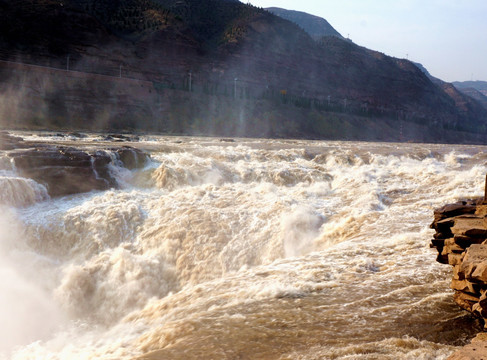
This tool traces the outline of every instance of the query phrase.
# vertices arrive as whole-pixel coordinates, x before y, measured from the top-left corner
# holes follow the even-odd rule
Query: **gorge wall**
[[[486,140],[484,134],[446,128],[434,123],[412,121],[398,117],[396,113],[378,112],[339,105],[316,99],[297,97],[290,94],[267,93],[262,96],[256,96],[248,93],[238,85],[237,94],[233,94],[233,86],[219,88],[220,93],[215,93],[195,83],[192,90],[175,88],[159,82],[145,80],[138,74],[108,75],[58,68],[0,61],[0,128],[26,130],[68,130],[157,132],[171,134],[252,137],[296,138],[344,140],[434,142],[447,143],[482,143]]]
[[[2,128],[103,130],[110,129],[153,131],[181,134],[200,135],[394,141],[485,143],[487,111],[480,104],[450,87],[444,88],[434,83],[410,61],[387,56],[335,36],[326,36],[316,40],[296,25],[266,11],[237,1],[149,0],[95,1],[91,0],[47,1],[18,0],[14,5],[5,0],[0,0],[0,40],[0,121]]]

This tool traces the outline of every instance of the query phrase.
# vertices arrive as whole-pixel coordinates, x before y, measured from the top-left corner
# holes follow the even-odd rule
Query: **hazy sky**
[[[274,6],[294,10],[302,11],[325,18],[344,37],[348,37],[357,44],[399,58],[405,58],[423,64],[432,75],[446,81],[487,80],[487,0],[250,0],[250,4],[261,7],[269,7]]]

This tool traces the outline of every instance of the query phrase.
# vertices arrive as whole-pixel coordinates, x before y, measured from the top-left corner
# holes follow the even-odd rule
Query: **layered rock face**
[[[21,148],[23,143],[23,139],[21,138],[10,135],[9,133],[4,131],[0,131],[0,150],[10,150],[14,149]]]
[[[104,190],[118,187],[118,183],[109,170],[109,165],[113,163],[131,170],[145,166],[150,156],[141,150],[125,146],[117,149],[99,150],[92,152],[88,152],[74,148],[59,146],[45,146],[10,152],[8,156],[13,159],[16,169],[23,177],[30,178],[46,186],[50,196],[60,196],[97,190]]]
[[[453,276],[450,287],[455,290],[454,299],[457,304],[464,309],[483,319],[487,325],[487,203],[482,199],[477,199],[450,204],[434,211],[434,220],[431,226],[436,230],[431,246],[438,250],[438,262],[453,265]]]

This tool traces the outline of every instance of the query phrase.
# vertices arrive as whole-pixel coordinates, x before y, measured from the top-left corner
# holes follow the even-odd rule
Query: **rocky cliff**
[[[483,205],[483,199],[478,200],[463,201],[455,204],[447,205],[435,211],[435,218],[432,226],[436,231],[432,244],[438,251],[438,262],[453,266],[453,278],[450,286],[456,291],[454,297],[457,304],[466,310],[487,319],[486,295],[487,285],[487,242],[487,223],[486,219],[487,211],[487,205]]]
[[[478,134],[486,131],[487,112],[471,107],[461,107],[444,89],[433,83],[409,61],[390,57],[361,47],[335,36],[315,40],[298,26],[261,9],[235,1],[211,0],[122,0],[118,1],[68,0],[62,2],[51,0],[21,0],[14,2],[0,0],[0,59],[34,65],[24,79],[38,78],[35,87],[30,79],[24,84],[8,65],[0,75],[1,103],[19,103],[18,107],[0,117],[2,127],[29,127],[33,121],[40,127],[72,128],[82,124],[102,131],[106,123],[122,128],[215,135],[223,128],[224,135],[255,136],[244,129],[258,129],[259,136],[274,136],[324,138],[353,138],[367,133],[363,139],[429,141],[448,141],[448,131],[465,132],[469,142],[484,141]],[[153,87],[143,85],[149,94],[145,96],[121,78],[151,82]],[[39,76],[46,71],[36,66],[65,70],[66,81],[59,75]],[[107,76],[101,86],[93,86],[100,81],[95,74]],[[405,137],[402,129],[410,129],[411,137]],[[80,74],[78,83],[73,82],[74,75],[69,72]],[[96,121],[100,113],[108,122]],[[63,120],[77,116],[77,121]]]
[[[487,318],[487,203],[482,199],[469,200],[443,206],[434,212],[434,220],[431,226],[436,232],[430,246],[437,249],[438,253],[437,261],[444,264],[450,264],[453,268],[453,274],[450,287],[454,290],[454,301],[462,308],[483,320],[485,326]],[[471,344],[449,358],[451,360],[462,360],[487,358],[487,337],[485,333],[478,335]]]

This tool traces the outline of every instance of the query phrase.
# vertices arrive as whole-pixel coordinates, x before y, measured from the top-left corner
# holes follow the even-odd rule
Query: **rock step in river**
[[[126,146],[101,150],[87,151],[67,146],[35,144],[25,144],[21,139],[13,137],[5,133],[0,133],[0,141],[4,150],[9,150],[8,155],[12,160],[17,171],[21,176],[32,179],[46,186],[48,192],[51,197],[87,192],[93,190],[105,190],[118,187],[118,183],[109,170],[109,165],[115,163],[130,170],[144,167],[150,159],[149,154],[137,148]]]

